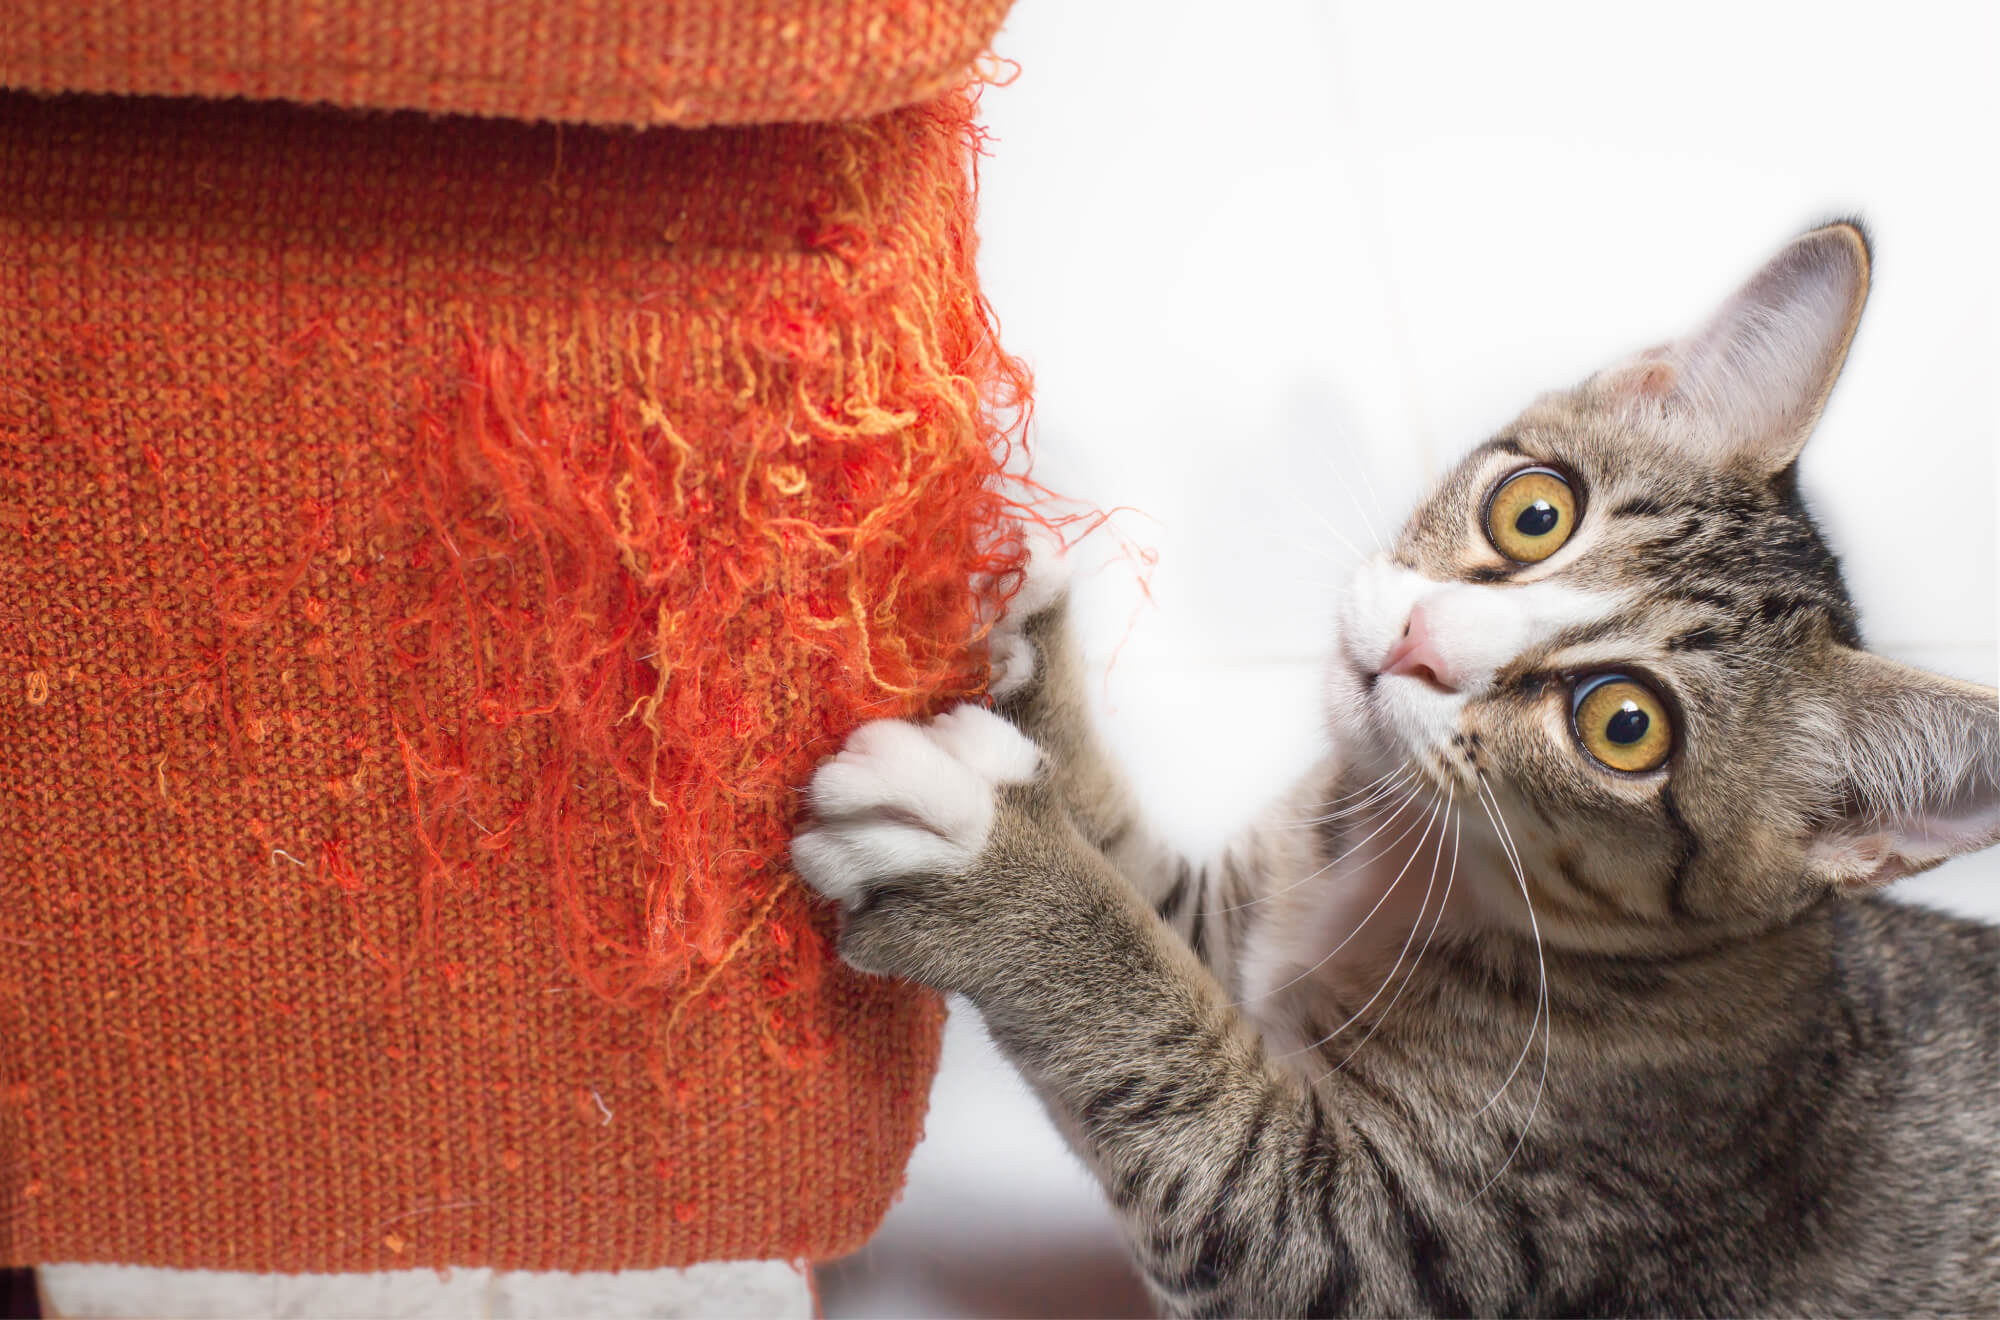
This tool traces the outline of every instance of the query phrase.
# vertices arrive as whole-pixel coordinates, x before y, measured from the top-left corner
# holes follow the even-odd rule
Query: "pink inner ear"
[[[1811,844],[1810,855],[1828,875],[1851,892],[1877,888],[1909,875],[1921,873],[1964,853],[1976,851],[2000,842],[2000,809],[1990,804],[1957,816],[1934,814],[1896,822],[1870,833],[1824,835]]]
[[[1670,349],[1663,347],[1650,350],[1615,371],[1610,384],[1616,394],[1633,399],[1659,399],[1667,397],[1674,389],[1679,379],[1679,368],[1666,356]]]
[[[1655,362],[1648,365],[1639,372],[1633,386],[1634,393],[1642,397],[1651,398],[1663,398],[1672,391],[1678,378],[1677,368],[1666,362]]]
[[[1838,835],[1817,839],[1811,846],[1810,855],[1823,873],[1847,892],[1856,893],[1880,887],[1922,868],[1911,866],[1890,834],[1877,833],[1864,835]]]

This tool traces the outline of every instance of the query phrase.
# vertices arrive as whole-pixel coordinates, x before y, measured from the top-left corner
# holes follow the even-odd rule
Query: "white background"
[[[1097,672],[1103,720],[1158,818],[1193,848],[1210,844],[1306,764],[1317,744],[1315,670],[1329,637],[1329,595],[1358,548],[1388,537],[1425,484],[1542,390],[1572,383],[1615,357],[1685,331],[1790,235],[1832,216],[1860,213],[1875,235],[1875,286],[1844,377],[1802,464],[1803,486],[1843,561],[1874,648],[1989,685],[1996,678],[1994,271],[1996,22],[1975,5],[1349,5],[1320,0],[1021,0],[995,49],[1024,66],[1018,83],[985,94],[993,156],[982,164],[982,272],[1009,346],[1037,372],[1036,475],[1053,488],[1103,506],[1136,506],[1116,527],[1159,555],[1149,604],[1111,537],[1078,595]],[[1141,1314],[1101,1198],[962,1007],[905,1197],[868,1250],[821,1275],[828,1315]],[[1917,897],[2000,919],[2000,854],[1951,864],[1904,887]]]

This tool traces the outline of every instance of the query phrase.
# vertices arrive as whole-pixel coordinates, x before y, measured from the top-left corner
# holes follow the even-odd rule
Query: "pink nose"
[[[1427,625],[1423,607],[1421,603],[1412,606],[1401,637],[1392,648],[1378,671],[1378,675],[1400,675],[1414,677],[1444,691],[1457,691],[1456,685],[1444,658],[1434,643]]]

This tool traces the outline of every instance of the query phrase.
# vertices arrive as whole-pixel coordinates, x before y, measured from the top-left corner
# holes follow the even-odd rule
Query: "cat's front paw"
[[[1029,625],[1064,605],[1072,572],[1066,550],[1059,536],[1043,526],[1028,524],[1021,532],[1026,556],[1021,583],[988,634],[990,677],[988,691],[994,699],[1002,701],[1015,695],[1035,677],[1042,663]],[[991,581],[974,582],[974,590],[982,601],[990,601],[1003,584]]]
[[[842,955],[861,969],[910,977],[954,989],[957,943],[977,926],[982,896],[977,874],[998,814],[1001,787],[1034,781],[1041,756],[1036,746],[1002,717],[966,704],[923,724],[885,719],[858,728],[840,752],[816,771],[806,793],[813,822],[792,841],[792,863],[805,882],[843,908]]]

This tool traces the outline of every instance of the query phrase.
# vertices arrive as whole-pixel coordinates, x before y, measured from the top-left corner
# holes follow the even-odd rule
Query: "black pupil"
[[[1545,499],[1538,499],[1522,511],[1516,518],[1515,528],[1524,535],[1536,538],[1545,535],[1554,529],[1560,518],[1560,512]]]
[[[1628,745],[1638,742],[1647,732],[1650,722],[1649,715],[1629,701],[1610,717],[1605,728],[1606,737],[1615,744]]]

